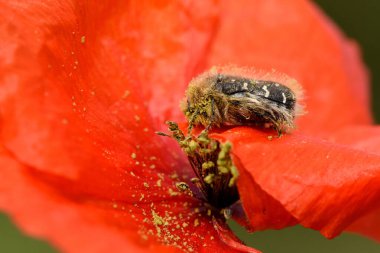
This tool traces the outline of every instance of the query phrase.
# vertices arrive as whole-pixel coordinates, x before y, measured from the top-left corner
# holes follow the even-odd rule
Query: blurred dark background
[[[371,73],[372,95],[372,106],[376,120],[380,123],[380,71],[377,63],[380,57],[380,0],[366,0],[362,1],[350,0],[317,0],[316,3],[341,27],[348,37],[355,39],[361,46],[364,59]],[[337,253],[341,252],[348,253],[360,252],[371,253],[380,253],[380,244],[360,236],[348,233],[345,233],[339,237],[333,240],[328,240],[324,238],[317,232],[297,227],[287,229],[279,231],[269,231],[250,234],[245,233],[241,228],[234,223],[229,224],[248,245],[255,247],[267,253],[301,253],[305,252],[310,253]],[[11,253],[21,253],[25,252],[30,253],[49,253],[58,252],[45,242],[25,236],[17,229],[5,215],[0,215],[0,252]]]

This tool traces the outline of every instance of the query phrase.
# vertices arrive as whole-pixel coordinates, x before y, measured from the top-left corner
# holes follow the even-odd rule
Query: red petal
[[[341,129],[329,137],[329,141],[335,142],[343,144],[348,145],[357,149],[360,149],[366,152],[370,153],[379,154],[380,152],[380,126],[349,126]]]
[[[245,213],[248,218],[250,224],[244,224],[248,230],[253,231],[265,230],[269,228],[274,229],[279,229],[297,224],[297,220],[285,209],[283,205],[264,190],[253,179],[248,171],[244,169],[240,169],[245,167],[239,162],[239,158],[235,156],[234,162],[239,169],[239,174],[238,186],[240,197]]]
[[[0,208],[12,214],[16,222],[31,235],[46,238],[59,248],[65,252],[96,252],[107,252],[110,248],[114,252],[176,252],[180,249],[198,252],[208,252],[213,249],[222,252],[231,252],[219,238],[217,231],[213,229],[213,223],[209,217],[192,209],[196,204],[196,200],[175,198],[157,203],[135,199],[134,204],[131,199],[127,199],[123,202],[97,199],[86,196],[72,196],[63,189],[57,189],[36,178],[39,174],[32,169],[21,165],[2,151],[0,155],[1,177],[6,179],[1,185]],[[158,224],[160,218],[163,224]]]
[[[362,217],[352,224],[348,229],[350,231],[356,232],[374,239],[380,241],[380,229],[379,231],[380,223],[380,208],[377,209]]]
[[[364,126],[362,127],[349,127],[344,129],[340,131],[332,137],[330,139],[338,142],[353,146],[358,149],[375,154],[380,154],[380,127],[370,127]],[[380,209],[377,208],[362,217],[353,223],[347,230],[352,231],[362,234],[380,241]],[[380,206],[380,200],[377,204],[377,206]]]
[[[221,221],[214,219],[213,220],[214,227],[217,232],[218,232],[221,239],[227,245],[231,248],[234,249],[238,250],[239,252],[254,253],[261,253],[261,252],[252,248],[242,245],[240,241],[233,233],[228,227],[225,222],[226,221]]]
[[[242,66],[250,66],[260,69],[275,69],[291,76],[298,80],[304,87],[308,114],[299,119],[299,128],[310,133],[321,135],[323,132],[327,133],[347,124],[367,123],[371,121],[368,99],[368,83],[365,69],[360,59],[356,45],[346,39],[336,27],[309,1],[277,1],[273,0],[263,1],[257,0],[256,1],[223,1],[221,25],[213,45],[208,65],[236,64]]]
[[[119,174],[125,172],[125,168],[132,168],[150,176],[158,171],[147,171],[147,167],[154,166],[168,174],[181,165],[176,160],[178,149],[162,142],[162,138],[156,136],[153,131],[162,125],[164,113],[173,104],[162,98],[158,102],[156,95],[170,88],[177,97],[172,99],[178,103],[185,83],[201,59],[201,53],[206,46],[212,25],[199,25],[214,20],[213,4],[205,2],[201,5],[190,5],[145,2],[127,3],[121,1],[110,5],[98,3],[33,3],[26,1],[1,3],[2,33],[7,35],[2,42],[9,53],[3,56],[0,67],[2,95],[0,99],[3,123],[1,136],[5,145],[21,161],[40,170],[72,179],[82,178],[88,191],[101,195],[125,197],[123,187],[125,179]],[[192,36],[197,39],[196,44],[187,39]],[[167,151],[162,152],[165,145],[169,146]],[[137,153],[136,161],[130,157]],[[157,117],[149,117],[154,113]]]
[[[154,134],[154,130],[162,126],[163,118],[179,116],[174,114],[173,103],[177,104],[187,81],[203,60],[202,56],[209,40],[215,18],[213,3],[191,4],[143,1],[129,2],[121,1],[110,4],[99,2],[42,2],[18,1],[0,3],[0,34],[4,35],[0,44],[5,50],[0,59],[1,93],[0,97],[2,126],[1,135],[3,144],[13,157],[2,155],[0,173],[7,181],[1,187],[0,207],[10,213],[19,224],[33,234],[49,238],[60,248],[69,252],[91,252],[108,250],[110,245],[114,245],[114,251],[123,252],[133,250],[138,245],[148,250],[159,250],[163,244],[180,248],[197,251],[215,249],[221,251],[229,249],[220,241],[208,216],[194,212],[200,202],[185,195],[173,196],[173,180],[169,177],[179,168],[184,169],[177,174],[187,175],[183,157],[178,157],[179,150],[174,142],[164,141]],[[169,89],[174,97],[162,99]],[[200,225],[195,224],[197,218]]]
[[[2,177],[7,179],[1,184],[0,207],[7,212],[13,214],[16,223],[20,225],[25,231],[32,235],[49,239],[54,245],[66,252],[77,252],[79,248],[83,252],[107,251],[112,244],[116,252],[125,252],[125,249],[130,249],[136,252],[146,252],[124,238],[123,235],[116,230],[94,219],[84,219],[85,216],[91,216],[90,210],[81,210],[76,207],[80,204],[64,199],[29,175],[27,169],[12,159],[2,151],[0,159],[1,169],[0,173]]]
[[[334,237],[354,221],[366,213],[377,208],[380,200],[380,157],[377,153],[369,152],[363,149],[309,137],[296,133],[271,141],[267,139],[268,133],[248,128],[233,128],[221,134],[213,134],[222,141],[229,140],[234,144],[233,153],[241,161],[240,170],[242,182],[238,183],[239,191],[244,206],[253,228],[264,229],[265,223],[259,223],[264,219],[268,221],[278,221],[278,224],[266,223],[267,228],[275,228],[293,224],[290,215],[296,218],[300,224],[319,230],[327,237]],[[277,200],[283,207],[278,208]],[[380,147],[380,142],[377,140],[376,146]],[[256,217],[265,217],[260,219]]]

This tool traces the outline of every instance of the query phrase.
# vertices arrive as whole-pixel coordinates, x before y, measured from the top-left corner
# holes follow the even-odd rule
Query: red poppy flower
[[[225,1],[218,3],[213,1],[183,2],[159,1],[142,1],[84,2],[72,1],[0,1],[0,46],[1,177],[0,208],[10,214],[18,225],[32,235],[46,238],[65,252],[104,252],[111,249],[115,252],[174,251],[256,251],[239,244],[230,231],[207,211],[207,203],[177,190],[175,182],[189,179],[193,173],[182,152],[174,141],[155,135],[155,131],[165,129],[164,120],[184,121],[178,106],[188,82],[192,77],[214,65],[233,64],[263,68],[274,68],[295,78],[304,86],[308,113],[298,121],[298,131],[268,142],[267,134],[257,129],[240,127],[212,134],[212,138],[233,143],[232,155],[240,174],[237,185],[242,205],[248,218],[247,227],[252,230],[282,227],[299,224],[319,230],[328,237],[336,236],[354,222],[350,229],[380,239],[379,230],[371,222],[379,224],[380,184],[379,128],[371,126],[366,75],[355,44],[349,41],[309,1]]]

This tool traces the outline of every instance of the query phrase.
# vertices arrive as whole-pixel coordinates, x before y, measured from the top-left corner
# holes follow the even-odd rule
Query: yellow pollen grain
[[[146,195],[142,194],[141,193],[139,201],[142,201],[144,198],[145,196]]]
[[[179,192],[177,192],[173,191],[170,187],[168,191],[170,196],[178,196],[179,194]]]
[[[137,156],[136,153],[132,153],[131,156],[132,159],[136,159]]]
[[[206,182],[208,184],[212,184],[215,176],[214,174],[209,174],[205,177],[204,178],[204,182]]]
[[[61,120],[62,124],[67,125],[68,124],[68,120],[65,118]]]
[[[158,181],[157,179],[156,185],[159,187],[163,186],[162,185],[162,181],[160,178]]]
[[[86,41],[86,37],[85,36],[81,36],[81,42],[83,45]]]
[[[154,164],[152,166],[151,164],[149,168],[151,169],[155,169],[156,167]]]
[[[138,122],[141,120],[139,116],[137,115],[136,116],[135,114],[134,119]]]
[[[130,91],[129,90],[125,90],[122,97],[123,99],[127,98],[130,94]]]
[[[194,227],[196,227],[200,225],[199,219],[195,219],[194,222]]]
[[[208,209],[207,211],[207,215],[210,216],[211,216],[212,212],[211,209]]]
[[[115,202],[112,207],[113,207],[115,210],[118,206]]]
[[[153,220],[152,220],[154,225],[159,226],[166,225],[166,223],[163,217],[159,216],[153,209],[152,212],[152,216]]]
[[[157,160],[157,157],[153,156],[152,155],[149,159],[153,161],[153,160]]]
[[[161,237],[161,230],[160,226],[165,226],[169,224],[160,216],[154,211],[152,209],[152,218],[153,224],[156,228],[157,232],[157,236],[160,237]]]
[[[170,179],[178,179],[178,174],[177,173],[173,173],[170,177],[172,178]]]
[[[136,175],[135,176],[134,172],[131,171],[130,174],[135,177]]]
[[[143,183],[144,187],[149,188],[149,184],[146,182]]]
[[[157,235],[159,237],[161,237],[161,228],[157,226],[156,225]]]
[[[182,227],[186,228],[187,226],[188,228],[188,223],[184,222],[182,225]]]

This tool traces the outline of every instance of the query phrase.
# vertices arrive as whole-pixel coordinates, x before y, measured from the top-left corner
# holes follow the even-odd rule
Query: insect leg
[[[214,123],[215,117],[215,102],[214,98],[211,98],[211,115],[209,123],[207,126],[207,127],[203,130],[207,132],[211,129],[212,125],[213,121]]]
[[[192,115],[189,121],[188,130],[188,132],[189,136],[194,126],[194,121],[197,116],[198,116],[198,111],[200,110],[196,110]]]
[[[273,127],[274,129],[277,133],[277,137],[280,138],[281,138],[282,134],[283,130],[282,132],[282,127],[279,125],[275,123],[273,123]]]

